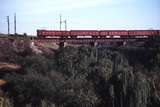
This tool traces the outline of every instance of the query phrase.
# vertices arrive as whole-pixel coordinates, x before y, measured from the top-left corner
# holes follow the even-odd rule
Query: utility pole
[[[68,21],[64,20],[65,26],[65,30],[67,30],[67,22]]]
[[[62,17],[60,13],[60,31],[61,29],[62,21]]]
[[[60,30],[62,30],[62,25],[64,22],[65,26],[65,30],[67,30],[67,20],[62,20],[62,15],[60,13],[59,17],[60,15]]]
[[[8,30],[8,36],[10,33],[10,23],[9,16],[7,16],[7,20]]]
[[[14,32],[16,35],[16,12],[14,15]]]

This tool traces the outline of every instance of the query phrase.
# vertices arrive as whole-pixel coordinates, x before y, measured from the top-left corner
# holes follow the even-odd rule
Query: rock
[[[30,45],[30,47],[34,53],[39,54],[43,53],[42,52],[42,51],[38,49],[38,47],[34,45],[34,42],[31,42]]]

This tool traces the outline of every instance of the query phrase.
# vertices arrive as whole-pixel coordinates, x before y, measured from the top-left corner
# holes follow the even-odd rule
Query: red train
[[[96,38],[113,38],[117,37],[122,38],[134,38],[151,37],[155,37],[159,36],[160,38],[160,30],[99,30],[101,31],[95,30],[73,30],[67,31],[51,30],[37,30],[37,37],[44,38],[50,37],[53,38],[77,38],[81,37]]]

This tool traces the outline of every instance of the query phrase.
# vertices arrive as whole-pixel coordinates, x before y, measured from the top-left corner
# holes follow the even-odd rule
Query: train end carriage
[[[47,38],[55,36],[55,31],[47,30],[37,30],[37,37],[42,38]]]
[[[45,38],[44,34],[43,36],[44,32],[43,34],[44,30],[37,30],[37,37],[40,38]]]
[[[61,37],[66,38],[69,36],[70,36],[70,32],[69,31],[65,31],[53,30],[37,30],[37,37],[42,38],[63,38]]]

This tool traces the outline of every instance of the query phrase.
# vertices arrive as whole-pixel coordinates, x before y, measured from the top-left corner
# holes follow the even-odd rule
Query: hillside
[[[59,48],[57,51],[49,48],[37,47],[35,48],[42,52],[35,51],[33,47],[30,46],[30,41],[26,40],[22,43],[18,40],[13,42],[7,39],[5,40],[0,40],[0,71],[3,75],[0,76],[0,82],[4,84],[1,85],[1,91],[10,99],[10,103],[12,103],[14,107],[159,107],[160,105],[160,47],[157,46],[147,45],[139,47],[132,46],[110,47],[71,47]],[[4,71],[8,71],[5,74]]]

